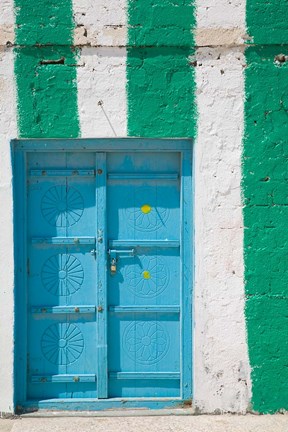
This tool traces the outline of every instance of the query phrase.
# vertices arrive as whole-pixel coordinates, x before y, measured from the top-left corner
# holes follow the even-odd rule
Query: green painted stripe
[[[133,136],[158,137],[189,137],[195,135],[195,105],[194,98],[195,88],[194,69],[191,65],[190,59],[193,53],[193,35],[192,30],[195,24],[194,7],[190,0],[137,0],[128,0],[128,29],[127,78],[128,118],[128,135]]]
[[[252,42],[258,44],[287,44],[288,40],[288,5],[287,0],[273,0],[269,1],[259,0],[247,0],[246,5],[246,19],[248,31]]]
[[[15,70],[18,98],[18,127],[20,137],[77,137],[79,133],[79,126],[77,100],[76,71],[77,52],[71,48],[73,33],[72,4],[71,0],[15,0],[16,28],[16,42],[18,46],[15,49]]]
[[[267,46],[265,47],[251,47],[246,50],[247,67],[246,72],[245,135],[243,161],[243,188],[245,201],[244,216],[245,227],[244,234],[246,294],[246,313],[249,353],[252,370],[252,406],[255,411],[266,413],[288,408],[288,370],[287,366],[288,350],[288,290],[288,268],[287,264],[288,248],[288,232],[287,228],[288,208],[288,177],[287,173],[288,151],[287,143],[288,129],[288,64],[275,62],[275,57],[282,52],[288,56],[288,47]]]

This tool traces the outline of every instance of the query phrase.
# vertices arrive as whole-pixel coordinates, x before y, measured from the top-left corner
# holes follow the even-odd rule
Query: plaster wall
[[[195,177],[195,271],[194,303],[195,317],[194,350],[195,404],[201,412],[225,411],[242,413],[246,411],[251,393],[250,371],[246,340],[244,305],[243,223],[241,195],[241,166],[244,102],[243,94],[244,86],[243,72],[245,65],[245,59],[242,47],[229,48],[219,47],[211,48],[198,48],[196,53],[197,67],[196,72],[198,119],[198,130],[195,151],[194,173]]]
[[[197,136],[195,146],[195,289],[195,335],[194,350],[195,404],[201,412],[247,412],[251,393],[250,368],[248,354],[244,308],[245,304],[243,246],[244,226],[242,212],[241,181],[242,149],[242,139],[244,131],[244,73],[246,65],[244,44],[246,39],[246,0],[230,1],[223,0],[203,2],[199,0],[196,4],[196,14],[195,45],[197,124]]]
[[[141,12],[147,7],[162,13],[162,21],[152,14],[147,21],[145,14],[134,9],[135,2],[124,0],[89,0],[59,1],[53,26],[48,20],[45,24],[35,15],[26,30],[25,14],[19,18],[19,7],[25,11],[25,1],[2,0],[0,7],[0,135],[1,140],[0,201],[5,210],[0,212],[0,390],[0,411],[13,412],[13,325],[14,315],[13,292],[14,287],[12,174],[10,154],[10,139],[17,137],[99,137],[136,135],[145,136],[196,136],[194,161],[195,215],[194,352],[193,359],[194,390],[193,403],[195,410],[207,413],[225,411],[243,413],[248,409],[251,396],[251,384],[244,310],[245,303],[243,248],[244,225],[242,214],[241,187],[242,143],[244,132],[245,71],[246,65],[244,45],[252,36],[246,32],[246,2],[242,0],[220,0],[191,3],[183,0],[184,14],[173,15],[169,8],[173,2],[139,1]],[[42,0],[40,14],[44,20],[52,3]],[[15,40],[15,14],[20,22],[17,26],[17,46],[11,46]],[[38,64],[44,60],[51,63],[42,68]],[[57,102],[53,105],[47,103],[52,97]],[[172,15],[174,21],[172,28],[168,21]],[[63,58],[64,64],[52,63],[59,61]],[[141,113],[142,101],[146,107]]]
[[[12,0],[4,0],[1,2],[0,9],[0,45],[4,45],[8,42],[12,44],[14,41],[15,34],[14,29],[14,5]]]
[[[13,394],[14,364],[13,355],[14,357],[14,268],[13,235],[13,208],[12,185],[12,171],[10,151],[10,140],[17,135],[16,93],[14,75],[14,55],[11,49],[0,46],[0,140],[1,144],[0,151],[1,168],[0,173],[0,201],[1,205],[0,218],[0,238],[1,240],[0,257],[0,347],[0,411],[9,412],[13,412],[14,408]]]
[[[127,7],[126,0],[113,1],[101,0],[96,1],[86,0],[73,0],[73,15],[75,23],[74,38],[74,44],[79,45],[96,47],[111,46],[125,46],[127,37]]]
[[[188,98],[178,109],[179,117],[186,118],[182,125],[171,111],[162,111],[162,121],[158,122],[147,100],[146,126],[137,124],[137,116],[127,109],[142,82],[130,82],[139,78],[133,72],[134,65],[129,59],[130,74],[127,78],[128,19],[133,20],[128,12],[128,3],[122,0],[118,2],[105,1],[97,2],[74,0],[72,6],[73,24],[70,34],[77,51],[67,61],[67,67],[76,69],[77,113],[80,129],[70,129],[73,135],[84,137],[127,136],[129,122],[136,134],[164,136],[196,135],[194,168],[195,176],[195,230],[196,242],[194,302],[194,386],[193,405],[196,410],[209,413],[221,411],[246,412],[251,391],[245,330],[243,266],[243,226],[240,189],[241,143],[243,132],[243,104],[244,98],[243,71],[245,64],[242,45],[245,37],[245,3],[238,0],[233,2],[201,3],[195,5],[197,23],[192,33],[197,47],[193,53],[193,46],[175,52],[176,57],[186,55],[192,76],[188,78],[189,70],[182,61],[167,63],[169,47],[153,50],[153,63],[144,62],[144,74],[148,87],[152,83],[151,98],[157,98],[160,93],[176,99],[181,91],[180,81],[172,87],[168,81],[164,84],[161,78],[167,68],[185,67],[179,77],[189,85],[194,85],[195,99],[190,98],[191,111]],[[45,51],[33,45],[39,39],[56,44],[51,29],[43,36],[36,24],[27,43],[30,47],[26,53],[16,49],[17,60],[16,67],[26,76],[18,78],[18,86],[27,86],[27,93],[18,92],[18,133],[17,124],[13,47],[3,51],[2,74],[9,97],[2,93],[3,114],[0,121],[4,122],[2,151],[7,171],[2,170],[1,201],[7,203],[6,212],[1,211],[2,228],[6,222],[2,235],[8,250],[0,265],[7,269],[0,294],[7,305],[6,316],[1,318],[0,338],[8,343],[0,344],[3,353],[0,358],[5,358],[3,373],[0,377],[0,386],[8,391],[0,396],[0,411],[13,412],[13,257],[12,248],[13,240],[11,170],[9,140],[18,136],[69,136],[69,117],[65,112],[65,104],[58,101],[57,112],[50,109],[45,111],[45,97],[50,97],[49,78],[59,80],[59,66],[50,64],[40,81],[33,81],[33,68],[42,60],[60,59],[69,49],[57,47]],[[28,101],[31,96],[41,108],[42,123],[38,124],[26,102],[25,93]],[[67,121],[51,128],[51,118],[62,110]],[[11,24],[12,5],[7,3],[0,22]],[[48,90],[41,100],[36,98],[46,81]],[[30,96],[29,75],[34,89]],[[69,33],[62,39],[69,45]],[[194,114],[189,125],[188,114]],[[62,92],[69,90],[56,85]],[[26,57],[32,70],[27,69]],[[2,43],[9,42],[7,35]],[[186,42],[180,38],[180,44]],[[127,91],[127,79],[130,86]]]
[[[127,135],[127,106],[126,83],[126,49],[122,47],[84,47],[80,48],[78,60],[77,78],[78,100],[78,109],[80,125],[81,137],[85,138],[92,137],[122,137]]]

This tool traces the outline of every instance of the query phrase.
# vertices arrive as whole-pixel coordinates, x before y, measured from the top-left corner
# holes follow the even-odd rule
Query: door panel
[[[71,155],[67,154],[55,155],[44,154],[31,157],[28,169],[28,263],[29,267],[28,286],[28,398],[55,398],[97,397],[96,380],[96,359],[97,325],[95,313],[97,294],[95,287],[96,269],[96,259],[91,250],[95,249],[96,223],[95,182],[95,155]]]
[[[118,305],[146,305],[148,300],[149,305],[180,305],[180,289],[175,289],[179,284],[179,271],[180,261],[178,248],[160,248],[136,247],[137,251],[134,256],[128,257],[118,256],[117,271],[115,275],[109,274],[109,304]]]
[[[180,202],[180,170],[178,154],[161,155],[155,156],[138,153],[108,157],[108,221],[107,228],[110,253],[110,270],[108,278],[109,330],[108,340],[111,341],[108,351],[109,383],[109,396],[114,397],[180,397],[180,391]],[[111,265],[115,265],[116,270]]]
[[[129,177],[122,180],[110,181],[111,184],[108,196],[108,203],[110,215],[111,227],[109,224],[109,234],[112,238],[145,240],[162,239],[179,240],[179,190],[178,181],[170,180],[171,184],[166,184],[161,180],[131,180]]]

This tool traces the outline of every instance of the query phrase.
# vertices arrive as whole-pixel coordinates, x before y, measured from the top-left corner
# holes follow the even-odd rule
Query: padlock
[[[111,273],[116,273],[117,268],[116,265],[116,259],[114,258],[112,258],[111,261],[110,269]]]

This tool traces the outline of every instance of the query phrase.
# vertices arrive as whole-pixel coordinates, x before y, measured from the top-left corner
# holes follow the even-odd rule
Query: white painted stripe
[[[13,43],[15,38],[14,31],[14,7],[13,0],[1,0],[0,5],[0,46],[2,45],[6,45],[7,42]]]
[[[229,1],[225,0],[199,0],[196,4],[196,15],[197,27],[195,33],[196,46],[207,46],[234,45],[242,44],[247,37],[246,34],[246,0],[233,0]]]
[[[127,25],[126,0],[119,0],[115,1],[107,0],[73,0],[73,14],[76,27],[75,29],[74,40],[75,45],[94,46],[126,46],[126,41]]]
[[[127,109],[126,86],[126,49],[117,47],[125,47],[127,38],[127,10],[126,0],[113,1],[109,0],[73,0],[73,14],[76,26],[74,36],[74,44],[83,46],[79,60],[79,66],[77,70],[78,108],[81,133],[82,137],[98,137],[127,136]]]
[[[196,58],[198,65],[196,73],[198,116],[198,136],[195,148],[195,255],[196,265],[195,286],[194,385],[194,403],[202,411],[212,413],[216,410],[235,412],[246,412],[251,393],[250,372],[247,348],[244,306],[243,225],[241,195],[241,159],[244,122],[244,72],[245,58],[242,49],[230,48],[202,48],[197,50]]]
[[[100,48],[82,47],[77,70],[78,106],[81,134],[82,137],[119,137],[127,135],[127,108],[126,85],[126,48]]]
[[[16,112],[16,93],[14,75],[14,57],[12,49],[8,49],[0,48],[0,156],[0,201],[1,205],[0,218],[0,330],[0,412],[13,412],[13,384],[14,328],[14,269],[13,246],[13,213],[12,190],[12,175],[10,151],[10,139],[17,137]]]

